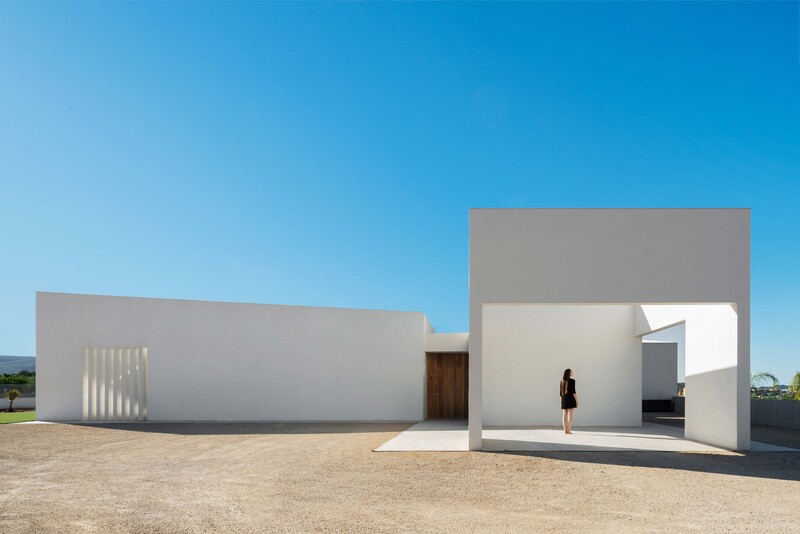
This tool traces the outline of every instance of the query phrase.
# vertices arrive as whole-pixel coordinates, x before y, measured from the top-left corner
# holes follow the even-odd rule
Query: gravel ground
[[[800,506],[800,453],[705,454],[637,452],[585,452],[535,454],[459,453],[376,453],[371,451],[409,425],[349,424],[345,425],[279,424],[134,424],[122,426],[40,425],[0,425],[0,464],[4,476],[0,489],[0,532],[405,532],[646,532],[679,531],[717,532],[744,531],[797,532]]]

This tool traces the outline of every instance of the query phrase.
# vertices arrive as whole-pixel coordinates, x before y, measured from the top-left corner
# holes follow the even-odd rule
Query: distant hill
[[[34,357],[8,356],[4,356],[0,355],[0,374],[12,374],[17,373],[23,370],[27,370],[33,372],[36,370],[35,359]]]

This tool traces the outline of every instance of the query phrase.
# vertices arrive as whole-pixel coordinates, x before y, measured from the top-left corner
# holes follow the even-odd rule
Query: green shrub
[[[18,390],[14,389],[10,390],[6,393],[6,397],[9,401],[9,412],[13,412],[13,401],[21,395],[21,394]]]
[[[791,382],[789,386],[789,392],[792,399],[796,400],[800,400],[800,372],[797,372],[793,377]]]
[[[15,374],[4,374],[0,375],[0,384],[35,384],[35,374],[27,371],[23,371]]]

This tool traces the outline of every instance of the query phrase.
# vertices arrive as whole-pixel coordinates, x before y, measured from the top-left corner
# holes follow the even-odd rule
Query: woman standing
[[[562,414],[562,426],[566,434],[572,434],[571,429],[574,409],[578,408],[578,401],[575,384],[575,380],[572,378],[573,374],[570,368],[564,371],[563,377],[560,383],[560,391]]]

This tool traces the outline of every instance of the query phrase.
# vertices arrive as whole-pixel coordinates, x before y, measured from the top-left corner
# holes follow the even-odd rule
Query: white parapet
[[[425,352],[439,353],[452,352],[461,353],[469,351],[469,333],[427,333],[425,337]]]

